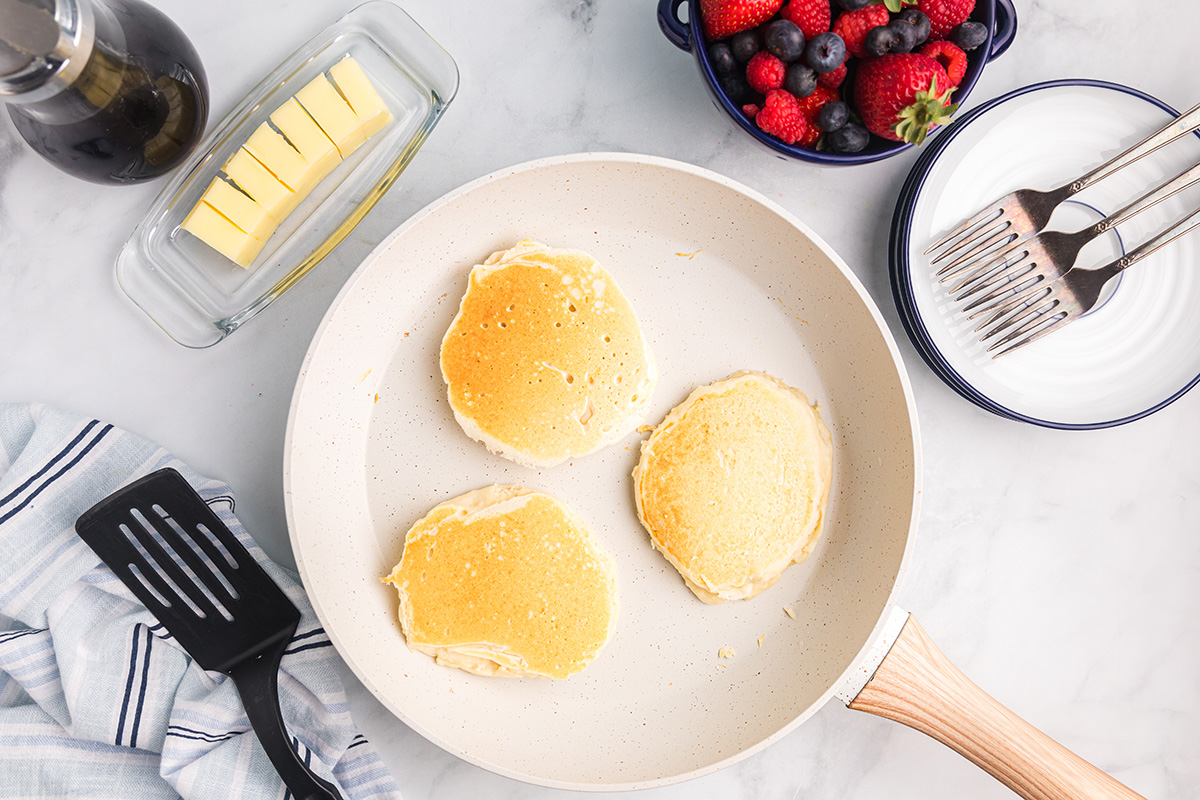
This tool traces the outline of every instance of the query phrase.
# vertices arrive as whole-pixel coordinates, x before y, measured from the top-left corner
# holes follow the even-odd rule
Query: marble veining
[[[494,169],[542,156],[593,149],[644,152],[700,164],[752,186],[795,213],[832,245],[866,284],[897,339],[914,384],[924,443],[924,510],[901,600],[959,666],[999,700],[1149,798],[1188,797],[1200,783],[1200,683],[1195,678],[1200,646],[1200,393],[1193,392],[1157,414],[1122,428],[1084,433],[1046,430],[1002,420],[963,401],[930,373],[906,339],[895,312],[886,273],[887,228],[899,189],[917,153],[847,170],[821,169],[781,160],[752,146],[711,106],[690,59],[660,35],[652,3],[623,0],[514,0],[493,4],[406,0],[401,5],[459,61],[463,87],[448,113],[400,182],[318,269],[275,305],[215,349],[191,352],[172,343],[125,298],[113,281],[112,261],[158,186],[108,188],[82,183],[59,173],[19,142],[9,122],[0,127],[0,400],[39,400],[98,416],[159,441],[198,469],[237,487],[241,518],[272,557],[292,564],[283,512],[280,464],[290,393],[308,342],[334,296],[360,260],[399,223],[444,192]],[[1010,798],[1008,790],[947,749],[903,727],[830,704],[790,735],[750,759],[693,782],[637,794],[646,800],[804,798],[811,800]],[[1169,0],[1143,8],[1108,0],[1018,0],[1019,30],[1011,50],[988,67],[963,109],[1033,81],[1086,76],[1129,84],[1184,110],[1199,101],[1193,77],[1200,65],[1192,40],[1200,7],[1186,0]],[[215,122],[272,66],[356,0],[157,1],[191,36],[209,73]],[[345,671],[353,713],[397,776],[407,798],[566,798],[569,793],[524,785],[481,770],[431,744],[393,718]]]

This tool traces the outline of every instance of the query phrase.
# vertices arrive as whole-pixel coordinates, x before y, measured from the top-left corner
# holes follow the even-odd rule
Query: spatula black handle
[[[240,662],[229,670],[241,698],[253,730],[280,777],[297,800],[343,800],[333,785],[321,779],[302,761],[290,742],[281,714],[278,692],[278,673],[282,655],[291,637],[288,636],[276,645],[251,659]]]

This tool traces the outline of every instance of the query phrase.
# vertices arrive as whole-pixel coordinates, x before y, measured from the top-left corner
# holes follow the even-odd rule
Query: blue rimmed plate
[[[1167,123],[1177,112],[1151,96],[1118,84],[1087,80],[1063,80],[1025,87],[976,107],[943,132],[920,157],[903,188],[893,219],[889,252],[893,293],[905,328],[930,368],[956,392],[987,410],[1012,419],[1055,428],[1086,429],[1112,426],[1138,419],[1170,403],[1200,381],[1200,272],[1200,237],[1184,237],[1126,272],[1097,308],[1073,324],[999,360],[988,357],[966,320],[957,312],[922,251],[958,221],[1018,187],[1050,189],[1088,171]],[[1057,211],[1048,228],[1074,231],[1108,214],[1200,160],[1200,137],[1187,137],[1093,185]],[[1097,267],[1140,243],[1195,208],[1199,195],[1194,190],[1181,193],[1123,224],[1117,232],[1092,242],[1082,252],[1076,266]]]

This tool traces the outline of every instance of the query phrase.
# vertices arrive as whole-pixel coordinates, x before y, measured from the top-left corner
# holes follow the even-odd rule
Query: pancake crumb
[[[694,259],[697,255],[704,251],[703,249],[699,249],[689,253],[681,252],[677,252],[675,255],[678,257],[682,257],[687,258],[690,260]]]
[[[654,431],[654,426],[647,424],[640,426],[635,430],[639,433],[648,433]]]
[[[736,655],[735,650],[731,647],[727,646],[721,648],[718,652],[718,657],[728,659],[734,658]]]
[[[764,639],[765,641],[765,634],[760,636],[759,636],[757,640],[758,645],[761,649]]]
[[[783,607],[783,611],[792,619],[795,620],[796,616],[793,609],[790,607]]]

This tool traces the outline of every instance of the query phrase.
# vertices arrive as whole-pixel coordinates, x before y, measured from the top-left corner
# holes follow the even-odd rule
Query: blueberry
[[[734,58],[738,63],[745,64],[762,48],[756,31],[750,30],[737,33],[728,41]]]
[[[894,53],[910,53],[916,45],[918,32],[913,24],[896,19],[889,23],[887,27],[892,33],[894,38],[891,50]]]
[[[783,85],[784,89],[797,97],[807,97],[815,91],[818,77],[816,71],[803,63],[793,63],[787,68]]]
[[[867,130],[862,126],[855,123],[848,123],[829,133],[826,141],[832,151],[842,153],[856,153],[862,151],[867,146],[870,136]]]
[[[897,18],[911,24],[916,28],[917,34],[915,45],[919,45],[928,40],[930,34],[931,26],[930,20],[928,16],[917,9],[909,8],[900,12]]]
[[[708,58],[715,72],[719,75],[725,75],[730,74],[736,71],[738,65],[734,58],[732,51],[729,45],[724,42],[717,42],[709,46],[708,51]]]
[[[833,71],[843,64],[846,58],[846,50],[844,41],[836,33],[826,32],[817,35],[810,40],[805,51],[805,59],[810,67],[819,73],[828,73]]]
[[[764,37],[765,49],[786,63],[799,60],[805,51],[805,37],[800,28],[792,21],[785,19],[778,19],[765,26]]]
[[[846,11],[854,11],[863,9],[874,0],[837,0],[839,6]]]
[[[824,131],[828,133],[839,129],[846,125],[849,119],[849,108],[846,103],[839,101],[831,101],[821,107],[817,116],[817,125]]]
[[[895,40],[895,36],[888,25],[874,27],[864,36],[863,47],[868,56],[878,57],[890,52]]]
[[[757,94],[749,84],[742,72],[738,71],[727,75],[718,76],[720,83],[727,96],[735,105],[740,106],[751,102],[755,102],[758,98]]]
[[[987,38],[987,31],[986,26],[978,22],[968,21],[960,24],[951,31],[951,40],[963,50],[971,50],[983,44]]]

